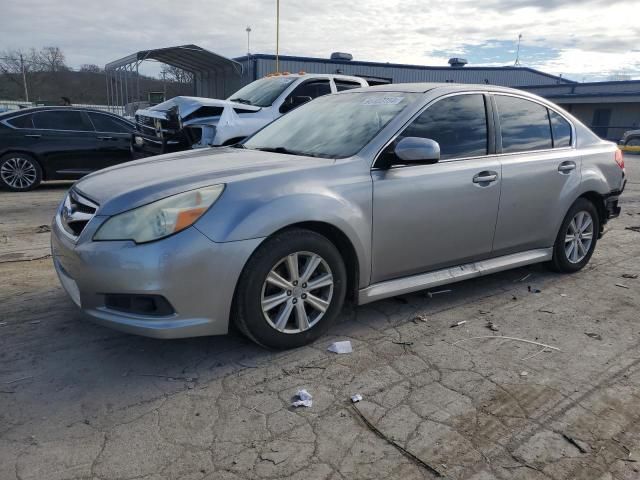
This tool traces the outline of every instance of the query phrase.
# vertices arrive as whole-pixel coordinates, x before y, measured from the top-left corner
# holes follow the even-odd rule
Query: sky
[[[350,2],[345,0],[280,0],[280,54],[327,58],[333,51],[350,52],[356,60],[443,66],[451,56],[465,57],[472,66],[514,65],[518,35],[523,34],[519,60],[522,65],[579,81],[607,80],[617,76],[640,79],[640,0],[461,0],[362,0]],[[3,21],[0,26],[0,50],[56,45],[63,49],[69,66],[76,67],[87,63],[100,65],[142,49],[165,47],[193,43],[228,57],[244,56],[247,50],[246,26],[251,26],[251,53],[275,53],[276,27],[276,0],[196,0],[180,1],[158,0],[0,0]]]

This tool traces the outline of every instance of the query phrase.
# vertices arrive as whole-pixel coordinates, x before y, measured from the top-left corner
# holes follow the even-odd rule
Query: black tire
[[[42,170],[39,164],[34,158],[27,154],[23,153],[10,153],[0,157],[0,187],[7,190],[19,192],[32,190],[38,186],[42,180]],[[11,177],[11,172],[17,168],[24,174],[21,178]]]
[[[550,265],[553,270],[564,273],[573,273],[582,269],[589,261],[596,246],[600,229],[600,220],[598,212],[593,203],[584,198],[579,198],[572,206],[567,213],[563,221],[557,236],[553,252],[553,257]],[[586,253],[583,258],[578,261],[573,261],[568,257],[565,245],[565,239],[573,234],[573,228],[569,226],[579,212],[584,212],[590,215],[593,223],[592,230],[592,240]]]
[[[347,275],[343,259],[334,244],[325,237],[312,231],[301,229],[291,229],[278,234],[266,240],[251,257],[245,266],[239,280],[235,295],[232,313],[234,322],[241,332],[255,342],[263,346],[275,349],[284,349],[293,348],[309,344],[326,332],[341,311],[345,299]],[[329,299],[329,305],[321,316],[315,316],[317,324],[312,322],[313,316],[309,317],[311,328],[295,333],[285,333],[276,329],[267,319],[271,311],[263,314],[262,303],[263,287],[270,272],[278,265],[284,268],[281,261],[296,253],[303,255],[307,253],[319,255],[324,262],[318,269],[329,269],[333,282],[332,293]],[[281,312],[288,306],[293,309],[290,322],[284,325],[298,326],[298,314],[295,307],[289,304],[303,297],[299,287],[287,300],[275,313]],[[300,301],[303,309],[308,307],[308,300]],[[312,314],[320,314],[309,306]],[[299,270],[304,271],[304,263]],[[315,290],[321,294],[324,290]]]

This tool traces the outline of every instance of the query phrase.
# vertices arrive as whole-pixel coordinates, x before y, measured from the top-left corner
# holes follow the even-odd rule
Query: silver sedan
[[[552,103],[521,91],[484,85],[410,84],[352,90],[319,98],[288,113],[240,144],[224,148],[188,151],[132,162],[92,174],[75,184],[55,215],[52,234],[53,259],[60,281],[74,302],[99,323],[128,332],[162,338],[225,334],[231,321],[257,343],[274,348],[289,348],[312,342],[332,324],[346,300],[360,304],[538,262],[547,262],[555,270],[570,273],[580,270],[589,261],[606,222],[619,214],[618,199],[626,183],[623,159],[615,144],[601,140],[575,118]]]

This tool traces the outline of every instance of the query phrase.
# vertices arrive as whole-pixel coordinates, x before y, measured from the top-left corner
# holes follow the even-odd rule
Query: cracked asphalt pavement
[[[0,192],[0,479],[346,479],[388,478],[417,479],[640,479],[640,279],[632,277],[640,272],[640,232],[627,229],[640,223],[640,157],[626,155],[629,182],[622,201],[623,215],[610,223],[589,266],[577,275],[557,275],[538,265],[447,286],[452,291],[430,296],[425,291],[346,310],[330,334],[311,346],[284,352],[266,351],[234,333],[227,336],[165,341],[126,335],[90,323],[61,290],[49,258],[47,224],[70,184],[50,184],[27,194]],[[312,408],[291,408],[292,396],[302,387],[314,395]],[[352,354],[338,355],[326,351],[330,342],[349,339],[354,346]],[[534,344],[494,336],[512,337],[553,346],[557,351]],[[353,406],[350,396],[360,392],[364,400]]]

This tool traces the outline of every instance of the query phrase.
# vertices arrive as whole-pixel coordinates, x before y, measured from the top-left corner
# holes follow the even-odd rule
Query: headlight
[[[94,236],[94,240],[132,240],[139,244],[163,238],[186,228],[196,222],[219,197],[224,189],[224,185],[216,185],[210,187],[189,191],[162,199],[152,203],[114,216],[107,220],[98,230]]]

